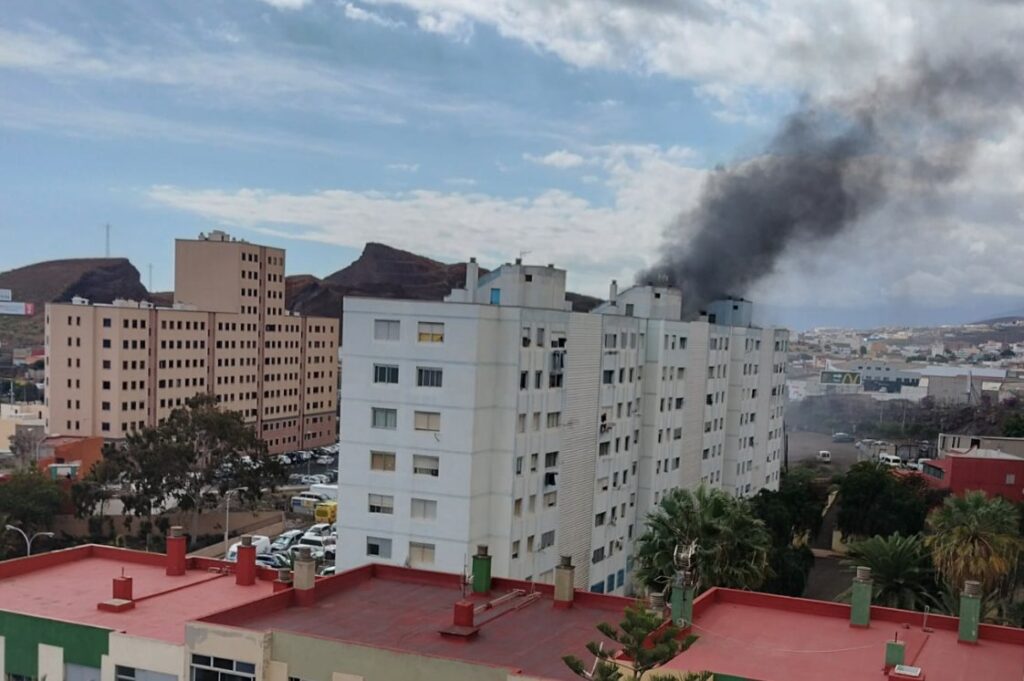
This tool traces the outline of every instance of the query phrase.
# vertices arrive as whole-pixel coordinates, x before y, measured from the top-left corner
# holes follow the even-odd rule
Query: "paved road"
[[[791,465],[806,461],[815,461],[817,454],[820,450],[829,450],[832,455],[832,462],[831,466],[837,473],[846,472],[858,459],[858,451],[853,443],[833,443],[830,435],[805,431],[789,431],[789,461]]]

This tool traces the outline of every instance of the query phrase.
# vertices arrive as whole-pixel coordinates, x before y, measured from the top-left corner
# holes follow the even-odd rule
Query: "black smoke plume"
[[[691,315],[722,296],[747,294],[754,285],[773,271],[780,257],[796,244],[811,244],[834,237],[896,197],[902,202],[925,201],[958,178],[968,166],[974,146],[982,136],[993,134],[1024,98],[1020,70],[1007,54],[949,60],[937,66],[920,57],[897,79],[879,81],[870,91],[821,105],[808,103],[786,118],[760,156],[710,172],[695,209],[680,216],[665,233],[664,252],[658,264],[638,275],[638,282],[675,285],[683,290],[684,314]]]

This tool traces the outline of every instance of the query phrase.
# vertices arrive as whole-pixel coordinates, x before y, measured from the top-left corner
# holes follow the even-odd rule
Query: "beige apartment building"
[[[166,309],[144,302],[118,300],[111,304],[93,304],[83,299],[46,306],[46,397],[50,412],[47,431],[53,434],[121,438],[131,431],[158,423],[196,393],[211,393],[224,408],[242,413],[275,453],[325,445],[337,442],[337,319],[299,316],[285,309],[285,251],[231,239],[226,233],[215,231],[196,239],[176,241],[174,306]]]

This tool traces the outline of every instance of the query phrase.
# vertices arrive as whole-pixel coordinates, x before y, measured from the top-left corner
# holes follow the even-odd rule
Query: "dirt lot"
[[[831,467],[838,473],[847,471],[858,459],[858,451],[853,443],[833,443],[830,435],[805,431],[790,431],[789,436],[789,463],[793,465],[805,461],[814,461],[819,450],[829,450],[832,455],[832,462]]]

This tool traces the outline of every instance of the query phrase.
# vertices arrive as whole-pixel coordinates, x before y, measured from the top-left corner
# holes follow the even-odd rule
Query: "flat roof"
[[[252,586],[236,586],[234,574],[222,571],[232,565],[218,560],[189,557],[186,573],[181,576],[166,576],[166,555],[95,545],[86,545],[0,563],[0,610],[108,629],[179,644],[184,642],[185,623],[226,608],[239,606],[270,594],[273,588],[267,572]],[[132,578],[135,608],[121,612],[108,612],[97,609],[97,604],[112,598],[112,579],[122,575]]]
[[[1024,673],[1024,630],[982,624],[978,644],[958,643],[956,618],[932,615],[928,619],[929,632],[923,629],[921,613],[872,606],[869,628],[850,627],[849,620],[850,605],[726,589],[711,589],[695,602],[692,633],[700,636],[690,648],[666,665],[665,669],[693,671],[711,670],[715,673],[765,681],[857,681],[885,677],[882,673],[886,642],[897,638],[906,643],[905,664],[920,667],[927,681],[960,681],[970,679],[1020,679]]]
[[[504,596],[509,599],[475,616],[479,632],[472,638],[464,639],[442,636],[440,630],[453,624],[454,604],[463,598],[460,584],[461,576],[385,565],[371,564],[316,581],[314,605],[301,607],[279,594],[256,607],[224,612],[202,619],[206,622],[262,631],[281,631],[423,655],[505,668],[537,678],[576,679],[560,658],[570,654],[590,660],[586,642],[605,639],[595,628],[600,621],[617,624],[632,599],[576,591],[573,607],[559,610],[553,606],[552,586],[505,579],[493,579],[489,596],[468,593],[465,598],[479,605]]]

